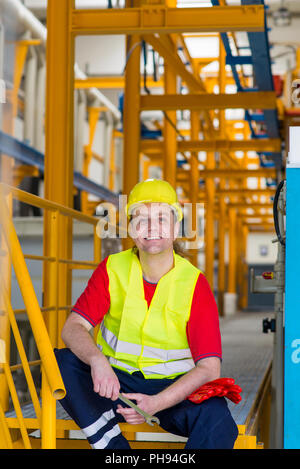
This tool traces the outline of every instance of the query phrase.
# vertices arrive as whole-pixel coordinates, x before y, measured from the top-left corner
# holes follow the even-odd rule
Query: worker
[[[126,209],[129,220],[129,234],[134,242],[134,247],[110,255],[101,261],[91,276],[85,289],[76,302],[63,327],[62,336],[66,348],[55,350],[57,360],[66,389],[66,396],[59,402],[83,431],[92,448],[99,449],[130,449],[129,443],[120,430],[119,423],[125,421],[131,424],[144,423],[144,417],[119,399],[119,393],[133,401],[144,411],[159,418],[161,427],[167,431],[187,438],[185,449],[232,449],[238,433],[237,428],[224,397],[213,397],[197,405],[186,398],[205,382],[219,378],[222,358],[221,340],[217,307],[211,290],[203,273],[177,252],[176,243],[183,214],[174,189],[166,180],[149,179],[135,185],[129,195]],[[89,332],[100,323],[96,342]]]

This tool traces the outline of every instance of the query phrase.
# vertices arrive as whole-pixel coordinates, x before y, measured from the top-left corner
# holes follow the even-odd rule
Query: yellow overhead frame
[[[264,91],[258,92],[239,92],[232,94],[225,94],[203,93],[179,95],[142,95],[140,101],[141,107],[141,111],[146,110],[183,110],[188,109],[193,110],[232,109],[272,109],[276,108],[276,99],[275,92],[269,91]]]
[[[188,140],[178,140],[177,147],[179,152],[192,151],[228,151],[232,152],[239,151],[248,151],[271,152],[281,151],[281,143],[280,139],[256,139],[258,140],[251,139],[247,140],[221,139],[206,139],[204,140],[190,139]],[[151,156],[151,154],[160,153],[163,151],[163,142],[159,140],[149,139],[143,139],[141,142],[141,151]]]
[[[240,31],[248,31],[255,32],[264,30],[264,5],[231,6],[221,6],[210,8],[173,8],[162,5],[152,5],[148,4],[139,8],[107,9],[100,10],[92,9],[87,10],[81,9],[71,11],[71,34],[82,35],[105,34],[146,34],[150,32],[167,34],[172,33],[217,31],[215,32]]]

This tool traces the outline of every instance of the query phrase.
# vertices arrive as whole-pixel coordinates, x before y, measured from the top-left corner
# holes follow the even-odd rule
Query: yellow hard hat
[[[135,207],[140,204],[145,203],[166,203],[170,205],[174,210],[177,216],[177,221],[182,221],[183,215],[180,205],[178,201],[176,192],[172,186],[166,181],[158,179],[147,179],[147,180],[137,183],[133,188],[130,193],[128,198],[128,202],[126,208],[127,217],[129,217]]]

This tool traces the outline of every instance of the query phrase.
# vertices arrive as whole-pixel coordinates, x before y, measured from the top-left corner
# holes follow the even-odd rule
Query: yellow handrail
[[[80,221],[95,225],[98,223],[98,219],[94,217],[85,214],[77,211],[74,209],[66,207],[57,203],[40,198],[40,197],[17,188],[11,186],[4,183],[0,183],[0,188],[3,195],[8,195],[9,193],[13,195],[13,197],[21,201],[30,205],[51,211],[59,211],[63,215],[69,216]]]
[[[59,304],[58,292],[59,280],[59,265],[65,265],[66,269],[95,269],[101,260],[101,239],[98,235],[99,219],[47,200],[0,182],[0,228],[3,239],[7,246],[7,252],[2,250],[1,255],[9,255],[9,260],[13,266],[17,280],[24,302],[24,308],[12,310],[9,294],[2,281],[2,293],[5,311],[14,335],[17,348],[22,362],[17,365],[9,366],[8,358],[2,366],[17,418],[23,442],[25,448],[30,448],[31,444],[27,433],[26,424],[12,377],[12,372],[22,367],[24,372],[30,394],[42,435],[42,448],[56,448],[56,400],[64,397],[66,392],[55,357],[53,349],[59,327],[57,316],[58,311],[70,310],[73,306]],[[24,203],[43,209],[51,213],[51,247],[48,256],[28,254],[23,254],[10,212],[9,197],[17,199]],[[60,216],[74,219],[93,226],[94,240],[94,258],[90,261],[70,259],[65,259],[58,255],[59,251],[58,227],[60,222]],[[43,261],[49,264],[51,281],[48,287],[47,305],[40,308],[25,260]],[[28,362],[15,317],[15,314],[27,313],[28,318],[40,357],[40,361]],[[8,448],[13,447],[3,409],[1,407],[0,418],[0,440]],[[30,370],[32,365],[40,365],[42,372],[41,406]],[[44,312],[52,312],[47,323],[42,316]],[[111,228],[117,228],[111,223],[100,220]],[[118,226],[119,233],[124,229]]]
[[[8,315],[9,320],[14,336],[17,347],[28,386],[37,418],[40,422],[41,418],[41,410],[38,397],[30,369],[29,363],[27,359],[21,336],[19,331],[15,317],[8,295],[3,286],[2,285],[2,290],[5,304]],[[10,367],[10,372],[14,371],[14,367]]]
[[[1,183],[0,192],[0,222],[17,279],[27,311],[28,316],[36,343],[45,371],[52,394],[56,399],[61,399],[66,393],[49,337],[34,290],[33,286],[23,254],[3,193],[3,187]]]

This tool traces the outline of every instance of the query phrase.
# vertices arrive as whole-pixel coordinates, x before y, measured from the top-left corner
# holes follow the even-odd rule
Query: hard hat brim
[[[125,208],[125,209],[128,219],[134,210],[136,208],[140,205],[142,205],[148,203],[161,203],[166,204],[171,207],[171,209],[175,212],[177,219],[180,222],[182,220],[183,216],[182,210],[179,204],[175,202],[174,203],[170,203],[161,201],[156,201],[152,199],[151,200],[147,199],[141,201],[131,204],[132,205],[127,204]]]

